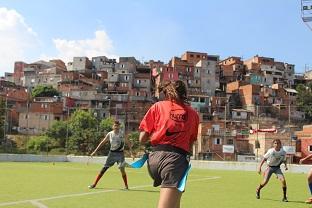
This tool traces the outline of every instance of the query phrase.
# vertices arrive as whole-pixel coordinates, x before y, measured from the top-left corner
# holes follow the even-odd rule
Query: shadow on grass
[[[137,189],[132,189],[130,188],[129,190],[125,190],[125,191],[138,192],[144,192],[157,193],[155,192],[159,193],[159,189],[158,191],[156,190],[151,190]]]
[[[273,199],[267,198],[262,198],[259,200],[273,201],[275,201],[285,203],[292,203],[303,204],[307,204],[303,201],[298,201],[290,200],[287,202],[282,202],[282,200]]]
[[[159,193],[160,192],[156,190],[152,190],[136,189],[131,189],[131,187],[128,189],[116,189],[104,188],[100,187],[96,187],[92,189],[88,189],[91,190],[107,190],[108,192],[111,191],[120,191],[129,192],[127,191],[132,192],[144,192],[157,193],[155,192]]]

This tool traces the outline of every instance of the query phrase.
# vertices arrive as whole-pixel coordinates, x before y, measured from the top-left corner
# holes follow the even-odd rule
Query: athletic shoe
[[[256,199],[260,199],[260,190],[258,189],[256,189]]]
[[[94,189],[95,187],[95,185],[93,184],[91,185],[89,185],[88,188],[90,189]]]
[[[285,196],[282,200],[284,202],[288,202],[288,200]]]
[[[311,197],[305,201],[305,203],[310,204],[312,204],[312,197]]]

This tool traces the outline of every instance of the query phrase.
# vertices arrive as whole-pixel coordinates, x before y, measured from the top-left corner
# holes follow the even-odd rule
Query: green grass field
[[[13,208],[100,208],[152,208],[156,207],[159,195],[159,188],[152,187],[152,181],[149,176],[145,167],[138,169],[127,169],[130,191],[123,191],[123,182],[118,169],[115,166],[108,171],[101,180],[96,189],[90,190],[86,187],[92,183],[97,173],[102,166],[99,164],[91,164],[89,165],[77,163],[43,163],[22,163],[0,162],[0,207]],[[302,203],[309,195],[307,187],[305,174],[296,174],[286,173],[286,177],[288,185],[288,203],[281,202],[282,196],[282,189],[279,181],[273,176],[267,186],[262,190],[262,198],[259,200],[255,199],[255,189],[262,178],[255,172],[235,171],[221,171],[212,170],[192,169],[188,179],[186,191],[183,195],[181,207],[186,208],[218,207],[241,208],[273,208],[288,207],[299,208],[312,206]]]

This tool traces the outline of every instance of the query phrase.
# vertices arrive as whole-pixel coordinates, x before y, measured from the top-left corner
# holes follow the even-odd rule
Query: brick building
[[[295,133],[297,137],[298,142],[297,151],[297,152],[301,152],[299,153],[298,154],[299,158],[303,158],[307,156],[308,155],[312,154],[312,125],[304,125],[302,131],[296,131]],[[312,161],[312,160],[310,160],[309,162],[311,165]]]

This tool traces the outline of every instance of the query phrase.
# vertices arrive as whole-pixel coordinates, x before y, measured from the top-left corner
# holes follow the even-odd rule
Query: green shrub
[[[31,137],[27,144],[27,149],[30,153],[31,151],[38,152],[45,152],[50,151],[50,150],[53,146],[53,142],[49,137],[45,136],[34,136],[36,137]]]

